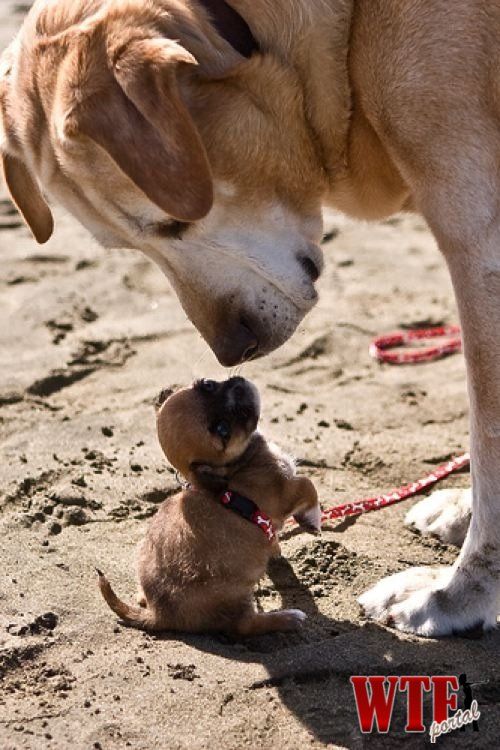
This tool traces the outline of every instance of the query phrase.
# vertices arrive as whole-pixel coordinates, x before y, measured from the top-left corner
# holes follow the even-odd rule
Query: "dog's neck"
[[[351,111],[351,95],[348,66],[348,54],[355,0],[276,0],[266,3],[257,3],[253,0],[229,0],[230,4],[245,20],[255,37],[262,52],[274,55],[284,63],[295,67],[303,83],[306,113],[317,140],[321,160],[327,173],[333,181],[344,168]]]
[[[198,44],[195,26],[187,36],[183,31],[186,21],[179,18],[179,38],[200,62],[200,69],[208,75],[221,74],[235,66],[252,51],[254,42],[260,53],[276,59],[282,65],[293,69],[301,80],[304,99],[304,113],[307,118],[320,163],[333,191],[340,175],[345,174],[352,101],[348,65],[348,56],[354,5],[355,0],[274,0],[264,3],[253,0],[224,0],[225,12],[221,0],[199,0],[198,7],[204,11],[203,15],[211,31],[209,43]]]

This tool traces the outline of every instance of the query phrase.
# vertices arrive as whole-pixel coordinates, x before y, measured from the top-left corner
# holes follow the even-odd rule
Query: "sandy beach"
[[[1,537],[0,616],[0,747],[5,750],[215,749],[392,748],[430,745],[427,736],[405,736],[406,702],[398,698],[390,736],[360,734],[349,676],[367,674],[468,674],[470,681],[485,682],[474,690],[482,713],[479,733],[455,734],[438,741],[443,747],[494,748],[500,735],[500,631],[478,640],[426,640],[399,634],[363,620],[355,598],[379,578],[414,565],[452,563],[457,550],[403,528],[404,515],[414,501],[326,527],[319,539],[293,531],[284,536],[283,559],[274,562],[256,594],[260,608],[299,607],[309,615],[301,633],[258,637],[239,642],[220,636],[152,636],[122,627],[100,598],[93,568],[102,568],[127,601],[135,595],[135,548],[158,505],[178,489],[178,481],[159,450],[155,430],[154,399],[162,388],[201,377],[227,377],[186,317],[162,273],[137,251],[103,251],[69,215],[57,211],[55,236],[45,246],[37,246],[0,187],[0,309],[0,531]],[[320,301],[290,342],[274,354],[240,369],[260,387],[263,403],[262,431],[298,458],[302,471],[316,482],[323,506],[369,496],[423,476],[443,461],[468,449],[466,382],[462,355],[415,367],[381,366],[368,357],[369,342],[377,333],[412,325],[456,322],[457,314],[445,265],[422,219],[408,216],[369,226],[329,214]],[[6,47],[27,7],[0,0],[0,49]],[[468,486],[470,474],[463,472],[443,482],[441,487]]]

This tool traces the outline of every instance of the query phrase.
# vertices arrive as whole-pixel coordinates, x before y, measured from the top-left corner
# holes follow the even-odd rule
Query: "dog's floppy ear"
[[[66,87],[62,108],[64,137],[88,137],[105,150],[118,166],[145,194],[155,204],[176,220],[188,222],[202,218],[209,212],[213,201],[213,183],[207,156],[199,135],[186,106],[180,96],[177,79],[179,65],[196,65],[195,58],[176,42],[163,38],[151,37],[143,39],[133,38],[127,42],[108,42],[107,52],[112,73],[101,82],[94,81],[91,75],[79,83],[82,90],[76,94],[72,86]],[[73,60],[73,81],[88,64],[91,53],[84,41],[76,51],[77,59]]]
[[[7,93],[9,69],[5,67],[0,74],[0,150],[4,176],[7,187],[13,201],[31,230],[38,243],[44,243],[49,239],[53,231],[53,217],[36,181],[22,160],[8,152],[9,142],[12,138],[7,108]]]
[[[43,244],[52,236],[54,226],[52,214],[40,190],[35,178],[31,174],[23,162],[17,158],[8,154],[2,154],[3,171],[6,184],[13,201],[29,227],[38,243]]]

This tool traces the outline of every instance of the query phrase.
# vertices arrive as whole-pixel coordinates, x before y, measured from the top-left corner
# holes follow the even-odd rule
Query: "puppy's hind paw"
[[[296,609],[290,609],[267,612],[253,612],[244,617],[237,623],[236,632],[244,637],[258,635],[275,632],[287,632],[299,630],[303,625],[307,617],[303,611]]]
[[[283,610],[279,613],[281,617],[283,626],[282,630],[288,630],[292,631],[301,629],[304,625],[307,618],[307,616],[302,610],[296,609],[290,609],[286,610]]]

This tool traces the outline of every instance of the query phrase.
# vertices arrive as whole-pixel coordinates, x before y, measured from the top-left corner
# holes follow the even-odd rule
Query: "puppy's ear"
[[[9,120],[7,105],[7,94],[10,70],[7,66],[0,74],[0,146],[2,166],[6,185],[13,201],[38,242],[43,245],[53,233],[53,217],[37,183],[36,178],[32,176],[26,165],[18,158],[9,153],[9,142],[14,140],[12,132],[13,127]]]
[[[210,492],[219,493],[225,492],[228,488],[228,481],[226,477],[218,475],[212,467],[202,464],[193,463],[190,467],[194,478],[194,483],[198,488],[206,490]]]
[[[106,41],[108,61],[103,62],[96,51],[92,37],[82,39],[67,62],[66,84],[59,93],[56,127],[63,139],[89,138],[103,148],[130,180],[157,206],[177,220],[187,222],[198,220],[209,212],[213,201],[213,188],[211,172],[205,150],[190,114],[180,95],[177,80],[179,67],[196,64],[194,57],[175,41],[157,37],[124,39],[116,34]]]
[[[166,388],[161,391],[157,398],[155,402],[155,408],[158,412],[161,407],[168,399],[174,392],[174,388]]]

